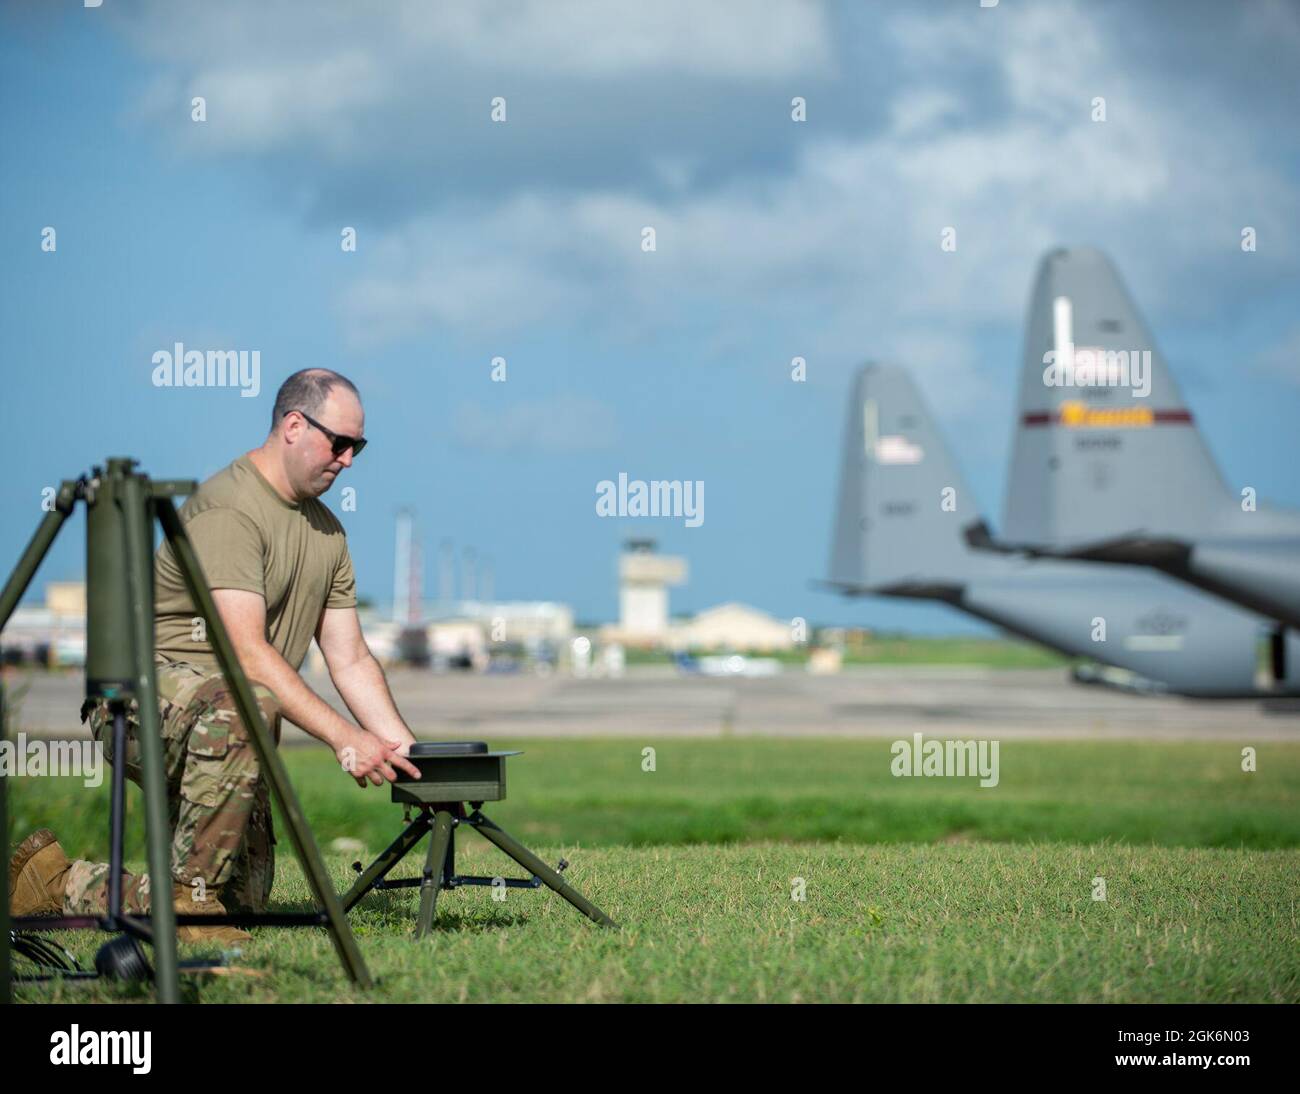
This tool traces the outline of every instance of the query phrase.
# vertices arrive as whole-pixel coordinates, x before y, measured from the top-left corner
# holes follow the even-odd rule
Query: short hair
[[[307,368],[295,372],[286,379],[278,390],[273,408],[271,428],[272,432],[286,413],[296,410],[314,416],[320,412],[328,398],[330,391],[338,385],[349,390],[360,400],[360,393],[352,382],[337,372],[322,368]]]

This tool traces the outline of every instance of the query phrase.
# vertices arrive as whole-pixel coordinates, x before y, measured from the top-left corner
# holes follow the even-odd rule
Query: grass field
[[[1300,745],[1260,744],[1257,773],[1243,773],[1235,743],[1002,741],[999,786],[980,790],[974,780],[893,778],[887,740],[648,740],[644,744],[612,740],[528,741],[512,764],[510,799],[489,809],[492,817],[552,861],[565,854],[573,882],[622,924],[622,931],[601,931],[549,893],[513,891],[499,904],[483,889],[442,894],[435,937],[417,943],[409,936],[416,898],[411,892],[372,894],[353,914],[354,929],[380,986],[371,997],[351,991],[322,932],[260,930],[239,964],[258,974],[205,979],[196,989],[204,1000],[525,1000],[1300,1001]],[[319,748],[285,754],[322,848],[343,837],[377,850],[396,834],[402,818],[385,791],[356,789]],[[107,787],[85,792],[73,780],[10,781],[13,839],[42,824],[53,826],[73,854],[104,855]],[[22,988],[23,999],[129,998],[131,990],[107,985]],[[470,833],[460,839],[462,869],[515,874],[514,867]],[[275,903],[300,906],[307,894],[286,842],[282,842]],[[326,854],[341,889],[355,854]],[[88,957],[97,940],[68,933],[62,938]],[[642,771],[645,746],[655,747],[655,771]],[[1092,899],[1096,877],[1105,878],[1106,901]],[[796,877],[805,879],[806,900],[791,899]],[[143,858],[137,834],[128,854]]]
[[[844,648],[843,664],[850,665],[968,665],[1001,668],[1049,667],[1067,664],[1067,659],[1041,646],[1006,638],[897,636],[881,635]],[[669,651],[629,648],[625,654],[628,665],[671,664],[674,657]],[[808,660],[810,649],[806,647],[755,655],[775,658],[789,665],[802,665]]]

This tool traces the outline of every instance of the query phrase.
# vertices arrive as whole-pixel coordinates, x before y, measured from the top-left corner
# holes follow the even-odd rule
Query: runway
[[[767,679],[685,677],[670,667],[639,667],[616,679],[580,678],[564,675],[438,675],[411,669],[390,670],[389,679],[398,707],[418,737],[431,738],[808,736],[897,738],[916,733],[959,737],[1112,739],[1121,738],[1257,741],[1300,740],[1300,700],[1200,700],[1141,696],[1071,683],[1065,669],[999,669],[957,666],[875,666],[815,677],[795,668]],[[83,684],[80,674],[8,673],[10,701],[18,706],[14,727],[34,736],[78,737],[86,731],[77,723]],[[325,675],[306,674],[307,683],[343,713],[347,710]],[[294,726],[285,726],[284,743],[300,743],[310,738]]]

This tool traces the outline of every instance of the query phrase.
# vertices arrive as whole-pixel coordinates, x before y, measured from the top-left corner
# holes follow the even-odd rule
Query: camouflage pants
[[[197,901],[210,889],[219,891],[221,901],[229,911],[263,911],[273,884],[275,843],[268,786],[260,774],[255,747],[235,705],[234,698],[219,672],[184,662],[159,660],[156,668],[170,823],[172,831],[171,861],[173,881],[190,887]],[[99,914],[107,908],[109,864],[76,860],[69,871],[65,888],[65,915]],[[111,717],[106,699],[85,702],[81,715],[114,764]],[[127,725],[126,776],[142,785],[138,703],[130,700]],[[123,902],[127,910],[148,911],[148,875],[137,877],[123,872]],[[250,680],[263,717],[278,745],[280,729],[277,701],[269,688]]]

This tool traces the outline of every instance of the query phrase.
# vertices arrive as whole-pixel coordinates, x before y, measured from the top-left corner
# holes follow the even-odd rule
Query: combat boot
[[[251,933],[230,925],[209,926],[178,926],[177,933],[178,940],[182,942],[210,942],[227,945],[251,941]],[[178,915],[226,915],[226,910],[214,890],[209,890],[204,900],[195,902],[189,885],[174,880],[173,887],[173,898],[175,910]]]
[[[10,914],[14,916],[58,916],[63,914],[66,876],[72,865],[51,829],[44,828],[31,834],[19,845],[9,865]]]

